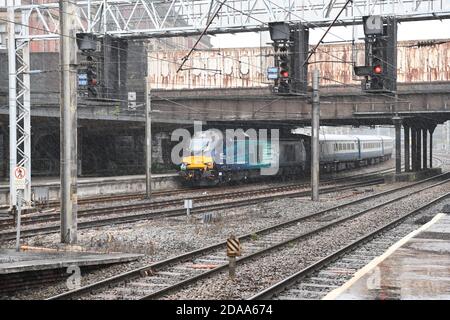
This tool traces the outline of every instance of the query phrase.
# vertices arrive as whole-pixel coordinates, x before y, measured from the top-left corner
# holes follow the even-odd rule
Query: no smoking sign
[[[25,188],[25,184],[26,172],[25,168],[21,167],[16,167],[14,171],[15,181],[16,188],[20,189],[24,189]]]

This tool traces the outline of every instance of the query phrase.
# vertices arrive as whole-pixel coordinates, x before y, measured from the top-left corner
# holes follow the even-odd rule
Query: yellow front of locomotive
[[[197,135],[192,138],[188,151],[191,154],[182,158],[182,162],[180,168],[180,175],[186,183],[187,181],[192,185],[210,185],[215,183],[217,178],[216,175],[213,154],[213,149],[212,142],[209,136],[201,135]]]

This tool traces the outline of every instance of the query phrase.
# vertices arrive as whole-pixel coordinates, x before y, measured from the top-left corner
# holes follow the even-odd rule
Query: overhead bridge
[[[158,112],[154,114],[155,119],[171,119],[200,120],[210,122],[226,121],[249,122],[255,121],[270,124],[279,124],[308,125],[311,119],[311,103],[309,94],[296,96],[277,96],[272,94],[270,88],[235,88],[233,89],[213,89],[169,90],[154,91],[152,99],[154,107]],[[329,86],[321,88],[320,94],[321,100],[321,125],[365,125],[392,124],[392,117],[396,115],[406,119],[437,123],[442,123],[450,119],[450,82],[429,82],[427,83],[402,83],[398,85],[397,99],[393,94],[361,94],[361,88],[357,87],[337,86]]]

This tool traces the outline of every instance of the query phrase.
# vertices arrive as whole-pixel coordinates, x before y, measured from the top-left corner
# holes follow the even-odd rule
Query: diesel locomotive
[[[252,139],[248,137],[237,138],[227,144],[206,131],[195,133],[190,142],[187,155],[182,158],[179,174],[184,184],[194,186],[205,186],[240,181],[252,180],[265,177],[300,177],[310,173],[310,136],[294,134],[281,138],[274,142],[270,139],[266,140]],[[319,138],[319,153],[321,170],[327,172],[338,171],[373,164],[390,159],[393,152],[393,139],[387,136],[347,135],[337,135],[321,134]]]

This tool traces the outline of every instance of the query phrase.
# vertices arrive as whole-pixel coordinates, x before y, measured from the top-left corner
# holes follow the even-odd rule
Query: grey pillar
[[[410,127],[405,125],[404,126],[404,153],[405,171],[407,172],[411,171],[410,164]]]
[[[429,159],[430,161],[429,165],[431,169],[433,166],[433,134],[436,127],[436,125],[433,126],[429,128],[430,136],[430,148],[429,146],[430,152]]]
[[[422,129],[420,128],[418,128],[416,132],[417,138],[417,151],[416,155],[417,159],[416,161],[417,165],[417,171],[420,171],[422,168],[422,146],[422,132],[421,134]]]
[[[423,150],[422,154],[423,156],[422,165],[423,169],[427,169],[427,130],[425,127],[422,132],[423,146]]]
[[[59,0],[60,29],[61,31],[60,40],[60,66],[61,70],[60,91],[61,96],[60,101],[60,171],[61,233],[61,243],[73,244],[77,242],[77,132],[77,82],[76,55],[77,51],[76,38],[76,7],[73,2],[66,0]]]
[[[311,139],[311,176],[312,198],[313,201],[319,201],[319,165],[320,167],[319,158],[319,139],[320,117],[320,109],[319,86],[319,70],[315,69],[313,73],[313,90],[312,113],[312,124],[311,128],[312,132]]]
[[[411,153],[412,167],[412,171],[417,171],[417,128],[413,126],[411,128]]]
[[[151,197],[151,174],[152,152],[152,145],[151,122],[151,94],[149,84],[149,80],[145,77],[145,120],[146,118],[145,127],[145,155],[146,166],[145,164],[146,172],[146,196],[149,200]]]
[[[397,117],[396,117],[392,120],[394,121],[395,129],[395,157],[396,169],[396,173],[399,174],[401,173],[401,119]]]

